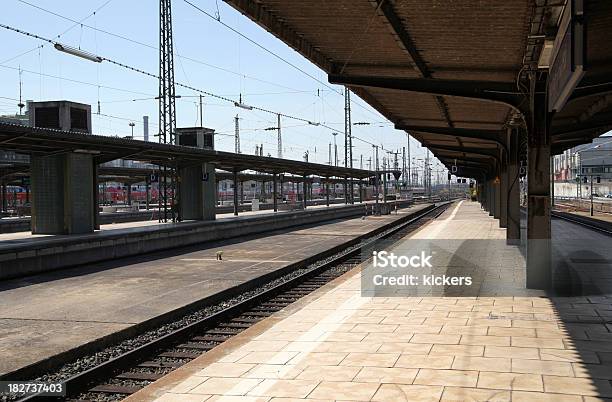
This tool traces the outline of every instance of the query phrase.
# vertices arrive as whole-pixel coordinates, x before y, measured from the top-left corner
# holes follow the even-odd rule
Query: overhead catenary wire
[[[88,16],[78,21],[24,0],[17,0],[22,3],[47,13],[74,23],[68,30],[57,36],[58,38],[69,30],[79,25],[95,31],[99,32],[146,47],[157,51],[158,47],[141,42],[128,37],[111,32],[83,23],[87,18],[89,18],[113,0],[108,0]],[[250,42],[291,66],[335,93],[343,96],[343,93],[317,78],[263,46],[229,25],[221,21],[217,6],[217,15],[213,16],[209,13],[188,1],[184,1],[205,15],[220,23],[227,28],[246,39]],[[177,57],[233,74],[253,80],[287,89],[294,89],[279,84],[236,72],[195,59],[181,55],[177,53]],[[351,99],[351,103],[370,113],[378,116],[379,114],[367,107],[356,101]]]
[[[108,0],[86,17],[78,21],[24,0],[16,0],[22,3],[47,13],[74,23],[68,30],[57,36],[58,38],[69,30],[79,25],[95,31],[99,32],[149,48],[158,51],[157,47],[131,38],[108,31],[83,23],[87,19],[111,2],[113,0]],[[218,15],[216,17],[188,1],[184,1],[205,15],[213,19],[250,42],[291,66],[335,93],[343,96],[343,93],[317,78],[248,37],[229,25],[221,21]],[[236,72],[195,59],[177,54],[177,57],[184,59],[213,68],[264,83],[287,89],[296,90],[293,88],[287,87],[279,84]],[[358,102],[351,100],[352,103],[372,114],[377,114],[368,108]],[[33,35],[33,37],[52,43],[54,43],[48,39]],[[17,32],[25,34],[25,31],[16,30]]]
[[[39,10],[57,17],[75,23],[70,29],[71,29],[78,25],[116,38],[130,42],[134,44],[158,51],[158,47],[150,44],[139,41],[123,35],[118,34],[86,24],[81,22],[90,17],[89,16],[80,21],[65,16],[40,6],[28,2],[24,0],[17,0],[24,4],[35,8]],[[297,89],[285,86],[280,84],[237,72],[233,71],[229,69],[212,64],[190,57],[182,55],[177,52],[176,55],[179,59],[183,59],[218,70],[245,78],[281,88],[291,90],[297,90]],[[65,34],[68,30],[57,36],[57,38]],[[97,11],[102,8],[101,6]]]
[[[279,115],[284,118],[300,121],[310,125],[319,126],[342,135],[341,131],[323,123],[316,122],[300,117],[278,112],[259,106],[250,106],[252,109],[275,115]],[[100,57],[100,59],[116,66],[159,80],[159,76],[136,67],[105,57]],[[236,100],[185,84],[176,81],[175,85],[192,91],[206,95],[210,97],[222,100],[229,103],[237,104]],[[17,28],[0,23],[0,27],[10,31],[55,45],[58,42],[48,38]],[[150,96],[154,95],[145,93],[120,89],[67,78],[45,74],[43,75],[53,78],[57,78],[77,83],[115,90],[129,92],[141,95]],[[355,136],[354,138],[368,144],[374,145],[374,144]],[[0,67],[12,69],[17,69],[9,66],[0,65]],[[22,71],[35,74],[44,74],[26,70]]]
[[[327,83],[319,79],[293,63],[282,57],[236,29],[217,18],[203,9],[197,6],[188,0],[182,0],[186,3],[203,14],[216,21],[225,27],[271,55],[317,82],[339,95],[344,96],[343,92],[331,86]],[[352,101],[350,102],[374,114],[371,110],[357,102]],[[378,9],[380,7],[380,3],[377,8]]]

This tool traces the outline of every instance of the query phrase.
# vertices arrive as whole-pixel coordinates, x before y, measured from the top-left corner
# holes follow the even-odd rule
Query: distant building
[[[29,117],[27,111],[25,112],[27,113],[20,115],[21,114],[9,115],[0,115],[0,123],[14,124],[25,125],[29,125]]]
[[[577,176],[588,175],[595,175],[600,177],[602,182],[612,182],[612,136],[603,136],[594,139],[591,144],[585,144],[566,150],[562,154],[553,156],[553,169],[555,181],[575,181]]]

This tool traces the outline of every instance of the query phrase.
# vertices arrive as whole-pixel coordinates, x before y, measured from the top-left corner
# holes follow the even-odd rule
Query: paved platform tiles
[[[612,399],[612,327],[600,320],[612,313],[612,299],[605,297],[548,298],[542,295],[491,297],[362,297],[359,273],[352,271],[130,397],[128,401],[311,401],[347,400],[356,401],[598,401]],[[503,236],[503,229],[474,203],[465,202],[455,211],[449,209],[441,218],[414,234],[415,238],[428,236],[498,238]],[[521,258],[509,245],[506,253]],[[576,322],[575,318],[580,314],[591,319]]]
[[[220,245],[206,245],[183,250],[152,253],[146,256],[127,258],[18,279],[0,282],[0,374],[6,373],[176,309],[244,282],[332,248],[424,207],[424,205],[399,210],[398,215],[337,220],[313,227],[284,230],[240,240],[230,240]],[[223,262],[216,261],[217,250],[223,250]]]

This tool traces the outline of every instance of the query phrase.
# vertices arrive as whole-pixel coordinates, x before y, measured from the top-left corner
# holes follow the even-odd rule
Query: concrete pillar
[[[278,193],[279,191],[279,197],[282,201],[283,197],[283,176],[281,175],[279,175],[279,188]]]
[[[181,168],[179,172],[181,183],[180,190],[180,215],[183,220],[215,220],[216,208],[216,184],[214,166],[209,164],[205,164]]]
[[[552,283],[551,260],[551,243],[550,186],[550,139],[548,131],[548,117],[546,99],[544,95],[535,95],[534,108],[531,118],[531,129],[528,135],[528,179],[527,212],[527,287],[533,289],[549,289]]]
[[[325,189],[326,197],[326,204],[329,208],[330,202],[330,194],[329,181],[326,181],[325,183],[326,191]]]
[[[234,171],[233,176],[233,210],[234,216],[238,216],[238,201],[239,203],[238,194],[238,185],[239,187],[238,179],[238,175],[237,171]]]
[[[509,151],[507,172],[508,182],[507,217],[507,244],[520,245],[520,196],[519,173],[519,138],[520,132],[516,129],[512,129],[508,131],[508,140],[507,142]]]
[[[276,212],[278,211],[277,194],[277,175],[275,172],[273,175],[273,186],[272,190],[273,200],[273,211]]]
[[[32,213],[31,227],[34,234],[76,234],[93,232],[95,227],[95,219],[94,215],[95,203],[93,191],[95,176],[94,162],[91,154],[72,153],[58,155],[46,156],[31,156]]]

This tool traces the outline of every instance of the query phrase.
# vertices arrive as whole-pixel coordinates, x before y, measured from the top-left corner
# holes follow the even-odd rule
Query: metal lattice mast
[[[239,118],[238,113],[235,117],[235,153],[239,154],[240,152],[241,154],[240,147],[240,135],[239,122]]]
[[[406,147],[403,147],[402,150],[402,174],[404,185],[404,187],[407,187],[408,183],[408,178],[406,160]]]
[[[344,91],[345,97],[345,167],[349,168],[353,168],[352,138],[351,129],[351,119],[350,96],[350,90],[346,86]],[[348,196],[348,200],[353,204],[353,181],[351,177],[349,181]]]
[[[159,101],[159,143],[175,144],[176,121],[174,67],[173,52],[171,0],[160,0],[160,30],[159,53],[159,93],[158,97]],[[176,221],[177,217],[175,206],[178,202],[178,192],[176,186],[177,183],[175,170],[173,166],[164,165],[160,168],[159,183],[161,193],[158,197],[160,202],[160,221],[161,219],[162,199],[163,201],[163,217],[164,221],[168,221],[168,200],[170,197],[172,219]]]
[[[412,188],[413,178],[412,179],[411,165],[411,161],[410,140],[410,134],[407,133],[407,168],[408,184],[409,188]]]
[[[282,154],[282,145],[281,126],[281,116],[279,113],[277,116],[277,125],[278,135],[277,142],[278,152],[277,156],[282,159],[283,155]]]

